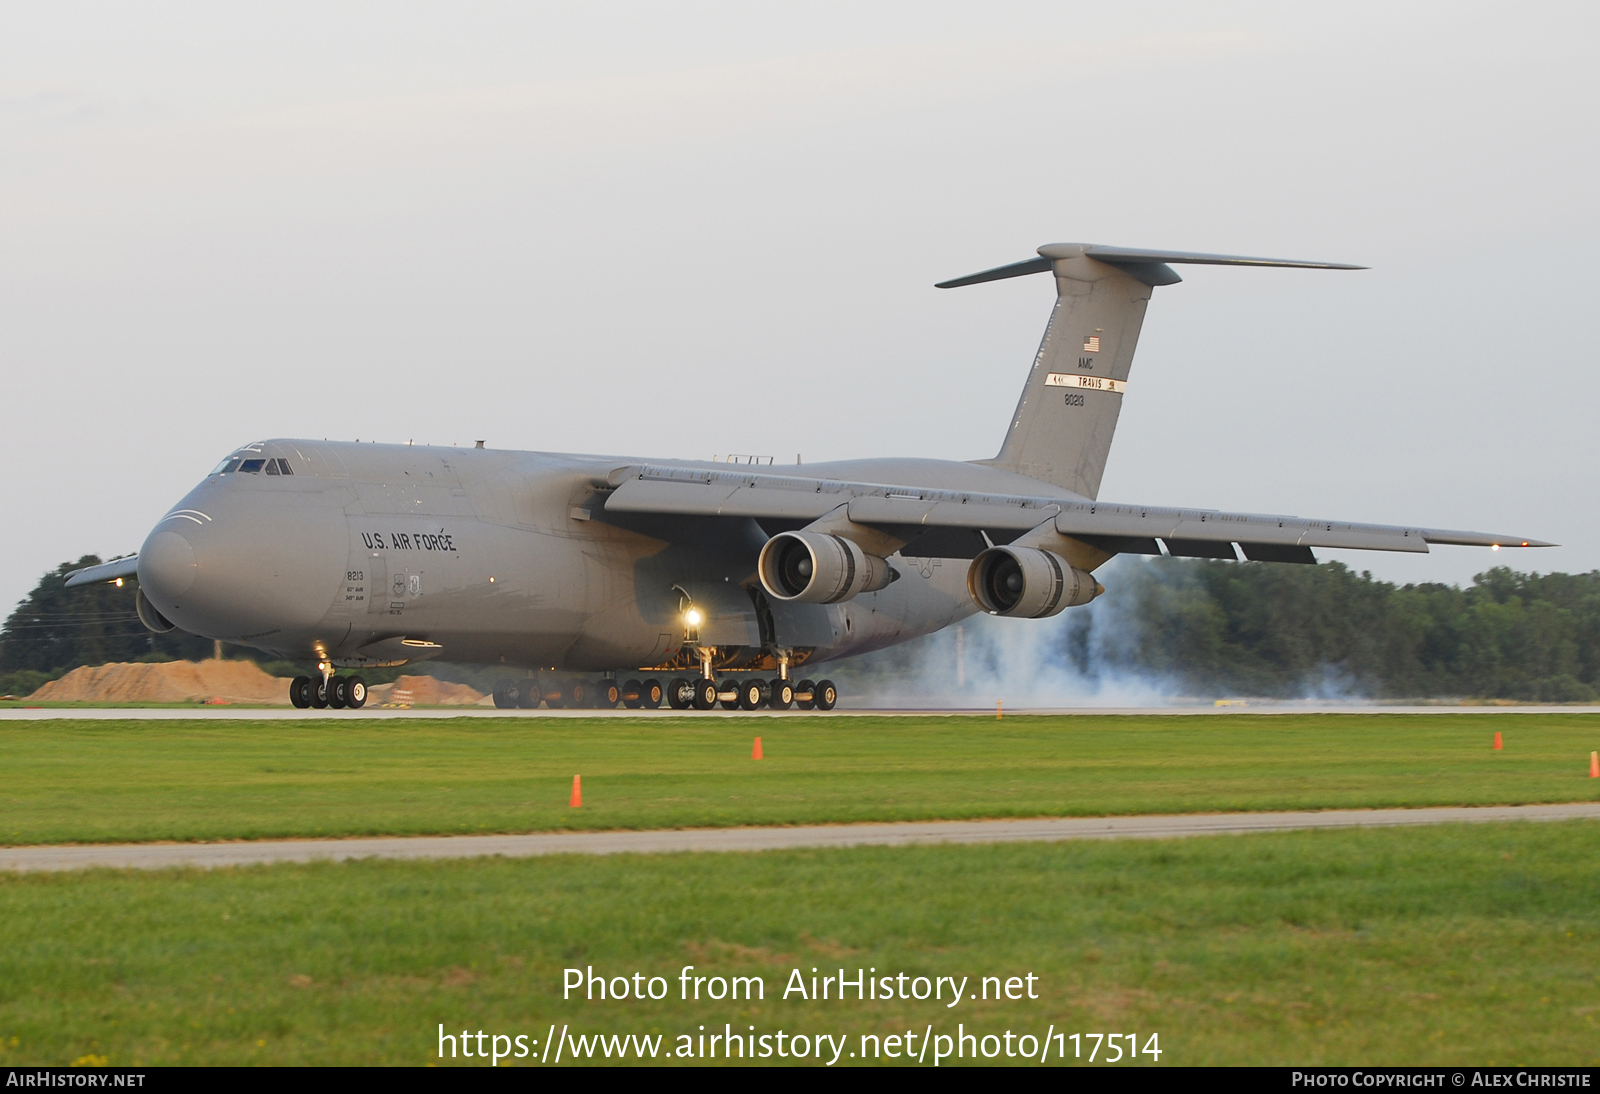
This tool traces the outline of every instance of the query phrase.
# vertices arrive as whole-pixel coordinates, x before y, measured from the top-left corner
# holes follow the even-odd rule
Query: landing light
[[[695,627],[699,626],[703,618],[701,613],[698,609],[690,608],[685,614],[685,622],[691,627]]]
[[[1491,549],[1493,551],[1497,551],[1501,548],[1499,544],[1493,544]]]
[[[124,583],[124,579],[120,577],[114,580],[115,587],[123,587]]]

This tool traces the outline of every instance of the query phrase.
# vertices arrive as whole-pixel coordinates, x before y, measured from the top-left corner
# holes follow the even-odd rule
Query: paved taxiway
[[[994,718],[995,707],[954,707],[855,709],[830,711],[765,711],[581,710],[506,710],[473,706],[415,709],[366,708],[359,711],[211,706],[120,708],[24,707],[0,705],[0,721],[53,720],[313,720],[428,719],[468,717],[516,719],[575,718],[642,718],[657,719],[758,718],[805,719],[848,717],[904,717],[959,716]],[[1004,715],[1097,716],[1200,716],[1204,715],[1369,714],[1482,715],[1501,714],[1600,714],[1600,706],[1551,705],[1545,706],[1386,706],[1373,704],[1263,703],[1232,706],[1093,707],[1051,708],[1005,706]]]
[[[56,871],[96,867],[139,868],[240,866],[281,862],[338,861],[363,858],[416,859],[705,851],[722,852],[799,848],[1054,841],[1123,838],[1170,838],[1203,835],[1362,827],[1389,827],[1464,822],[1600,819],[1600,802],[1547,805],[1248,813],[892,823],[814,826],[462,836],[250,841],[185,844],[72,845],[0,848],[0,869],[15,871]]]

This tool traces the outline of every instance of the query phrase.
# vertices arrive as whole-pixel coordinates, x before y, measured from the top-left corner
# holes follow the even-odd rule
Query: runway
[[[368,708],[357,711],[346,710],[216,706],[112,708],[86,707],[23,707],[8,704],[0,707],[0,721],[61,720],[364,720],[460,718],[529,719],[615,718],[626,719],[801,719],[871,717],[921,717],[954,716],[995,719],[996,707],[861,708],[820,711],[771,711],[577,710],[506,710],[474,706],[409,709]],[[1138,707],[1049,707],[1003,706],[1004,716],[1183,716],[1324,714],[1391,715],[1600,714],[1600,705],[1497,706],[1475,705],[1386,706],[1374,704],[1303,703],[1266,703],[1241,705],[1185,705]]]
[[[209,868],[290,862],[341,861],[356,859],[438,859],[586,854],[701,852],[750,852],[782,849],[1118,839],[1159,839],[1210,835],[1471,822],[1600,819],[1600,802],[1546,805],[1174,815],[972,821],[952,821],[780,827],[463,836],[248,841],[183,844],[71,845],[0,848],[0,871],[60,871],[98,867],[151,869],[186,866]]]

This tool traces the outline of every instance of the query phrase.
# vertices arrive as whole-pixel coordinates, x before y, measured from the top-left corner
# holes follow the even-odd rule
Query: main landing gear
[[[705,678],[674,678],[664,688],[658,680],[629,680],[619,685],[614,678],[543,683],[535,679],[501,680],[493,690],[494,705],[500,709],[536,709],[542,701],[549,709],[614,709],[619,703],[627,709],[656,709],[664,700],[672,710],[711,710],[720,705],[724,710],[785,710],[796,707],[802,710],[833,710],[838,700],[838,689],[831,680],[794,682],[786,679],[729,678],[719,681]]]
[[[597,680],[569,680],[544,683],[536,679],[502,680],[493,689],[494,705],[501,709],[536,709],[543,703],[551,709],[614,709],[618,703],[629,709],[655,709],[668,694],[659,681],[630,679],[620,685],[613,677]]]
[[[827,679],[818,683],[805,679],[796,684],[790,680],[776,679],[769,681],[756,678],[741,680],[726,679],[717,684],[705,678],[693,680],[678,678],[668,684],[667,697],[672,709],[712,710],[719,704],[726,710],[754,711],[760,709],[785,710],[795,707],[804,710],[832,710],[837,703],[838,693],[836,685]]]
[[[302,709],[312,708],[359,709],[365,705],[367,698],[367,687],[359,676],[319,675],[315,677],[300,676],[293,679],[290,685],[290,701],[294,707]]]

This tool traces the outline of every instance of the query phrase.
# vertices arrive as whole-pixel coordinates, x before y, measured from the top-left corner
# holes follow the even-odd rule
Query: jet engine
[[[868,554],[855,542],[836,535],[801,530],[780,533],[770,538],[761,551],[758,562],[759,579],[768,594],[780,600],[807,603],[835,603],[850,599],[860,593],[882,589],[900,576],[883,558]]]
[[[979,553],[969,568],[968,587],[975,602],[986,612],[1003,617],[1042,618],[1054,615],[1068,607],[1087,604],[1104,590],[1091,574],[1073,567],[1059,555],[1038,548],[997,546]]]

